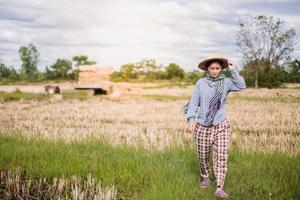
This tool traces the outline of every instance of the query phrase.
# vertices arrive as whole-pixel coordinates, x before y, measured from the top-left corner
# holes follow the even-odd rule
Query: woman
[[[216,179],[217,188],[215,193],[216,197],[225,198],[229,196],[223,189],[225,177],[227,170],[227,166],[228,148],[230,140],[230,123],[226,118],[225,105],[226,97],[229,92],[239,91],[246,88],[244,78],[239,73],[234,64],[230,62],[226,59],[216,55],[212,55],[198,64],[198,68],[208,71],[206,77],[199,79],[196,84],[189,104],[186,116],[189,125],[188,127],[189,131],[195,134],[196,147],[200,170],[200,174],[203,180],[199,183],[201,188],[205,188],[209,186],[211,182],[209,178],[210,174],[209,158],[211,150],[213,155],[213,169]],[[221,72],[224,68],[228,68],[233,78],[226,78]]]

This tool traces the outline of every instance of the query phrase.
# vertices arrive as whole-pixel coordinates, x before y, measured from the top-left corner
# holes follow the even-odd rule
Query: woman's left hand
[[[232,69],[233,68],[235,67],[235,64],[229,61],[227,61],[228,63],[228,67]]]

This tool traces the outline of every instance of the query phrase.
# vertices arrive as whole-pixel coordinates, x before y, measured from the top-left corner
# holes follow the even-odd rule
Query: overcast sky
[[[255,14],[271,15],[279,17],[286,22],[287,26],[297,29],[296,39],[299,40],[300,28],[300,0],[291,1],[287,0],[266,1],[246,0],[209,1],[191,0],[46,0],[0,0],[0,61],[8,65],[12,65],[20,69],[20,59],[18,53],[19,47],[32,43],[37,47],[40,53],[39,69],[43,69],[55,62],[57,58],[70,59],[76,55],[88,55],[91,60],[95,60],[99,66],[109,66],[118,70],[122,64],[153,58],[160,64],[166,65],[172,61],[189,71],[196,69],[198,62],[210,53],[218,53],[230,59],[241,67],[242,55],[237,51],[236,42],[236,35],[238,28],[238,21],[243,14]],[[300,57],[300,41],[295,46],[293,57]]]

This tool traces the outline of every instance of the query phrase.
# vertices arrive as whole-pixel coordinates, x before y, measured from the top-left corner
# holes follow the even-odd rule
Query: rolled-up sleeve
[[[186,113],[186,118],[189,123],[193,123],[195,120],[196,115],[199,104],[200,99],[199,86],[199,80],[196,84],[194,89],[192,95],[188,108],[187,115]]]
[[[245,89],[246,87],[245,81],[243,75],[242,77],[236,67],[228,69],[231,71],[232,78],[230,78],[229,85],[229,92],[239,91]]]

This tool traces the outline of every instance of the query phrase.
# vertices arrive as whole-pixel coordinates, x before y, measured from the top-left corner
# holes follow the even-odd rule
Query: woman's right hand
[[[193,133],[195,129],[196,125],[196,123],[194,122],[190,123],[188,123],[188,128],[187,128],[189,132]]]

